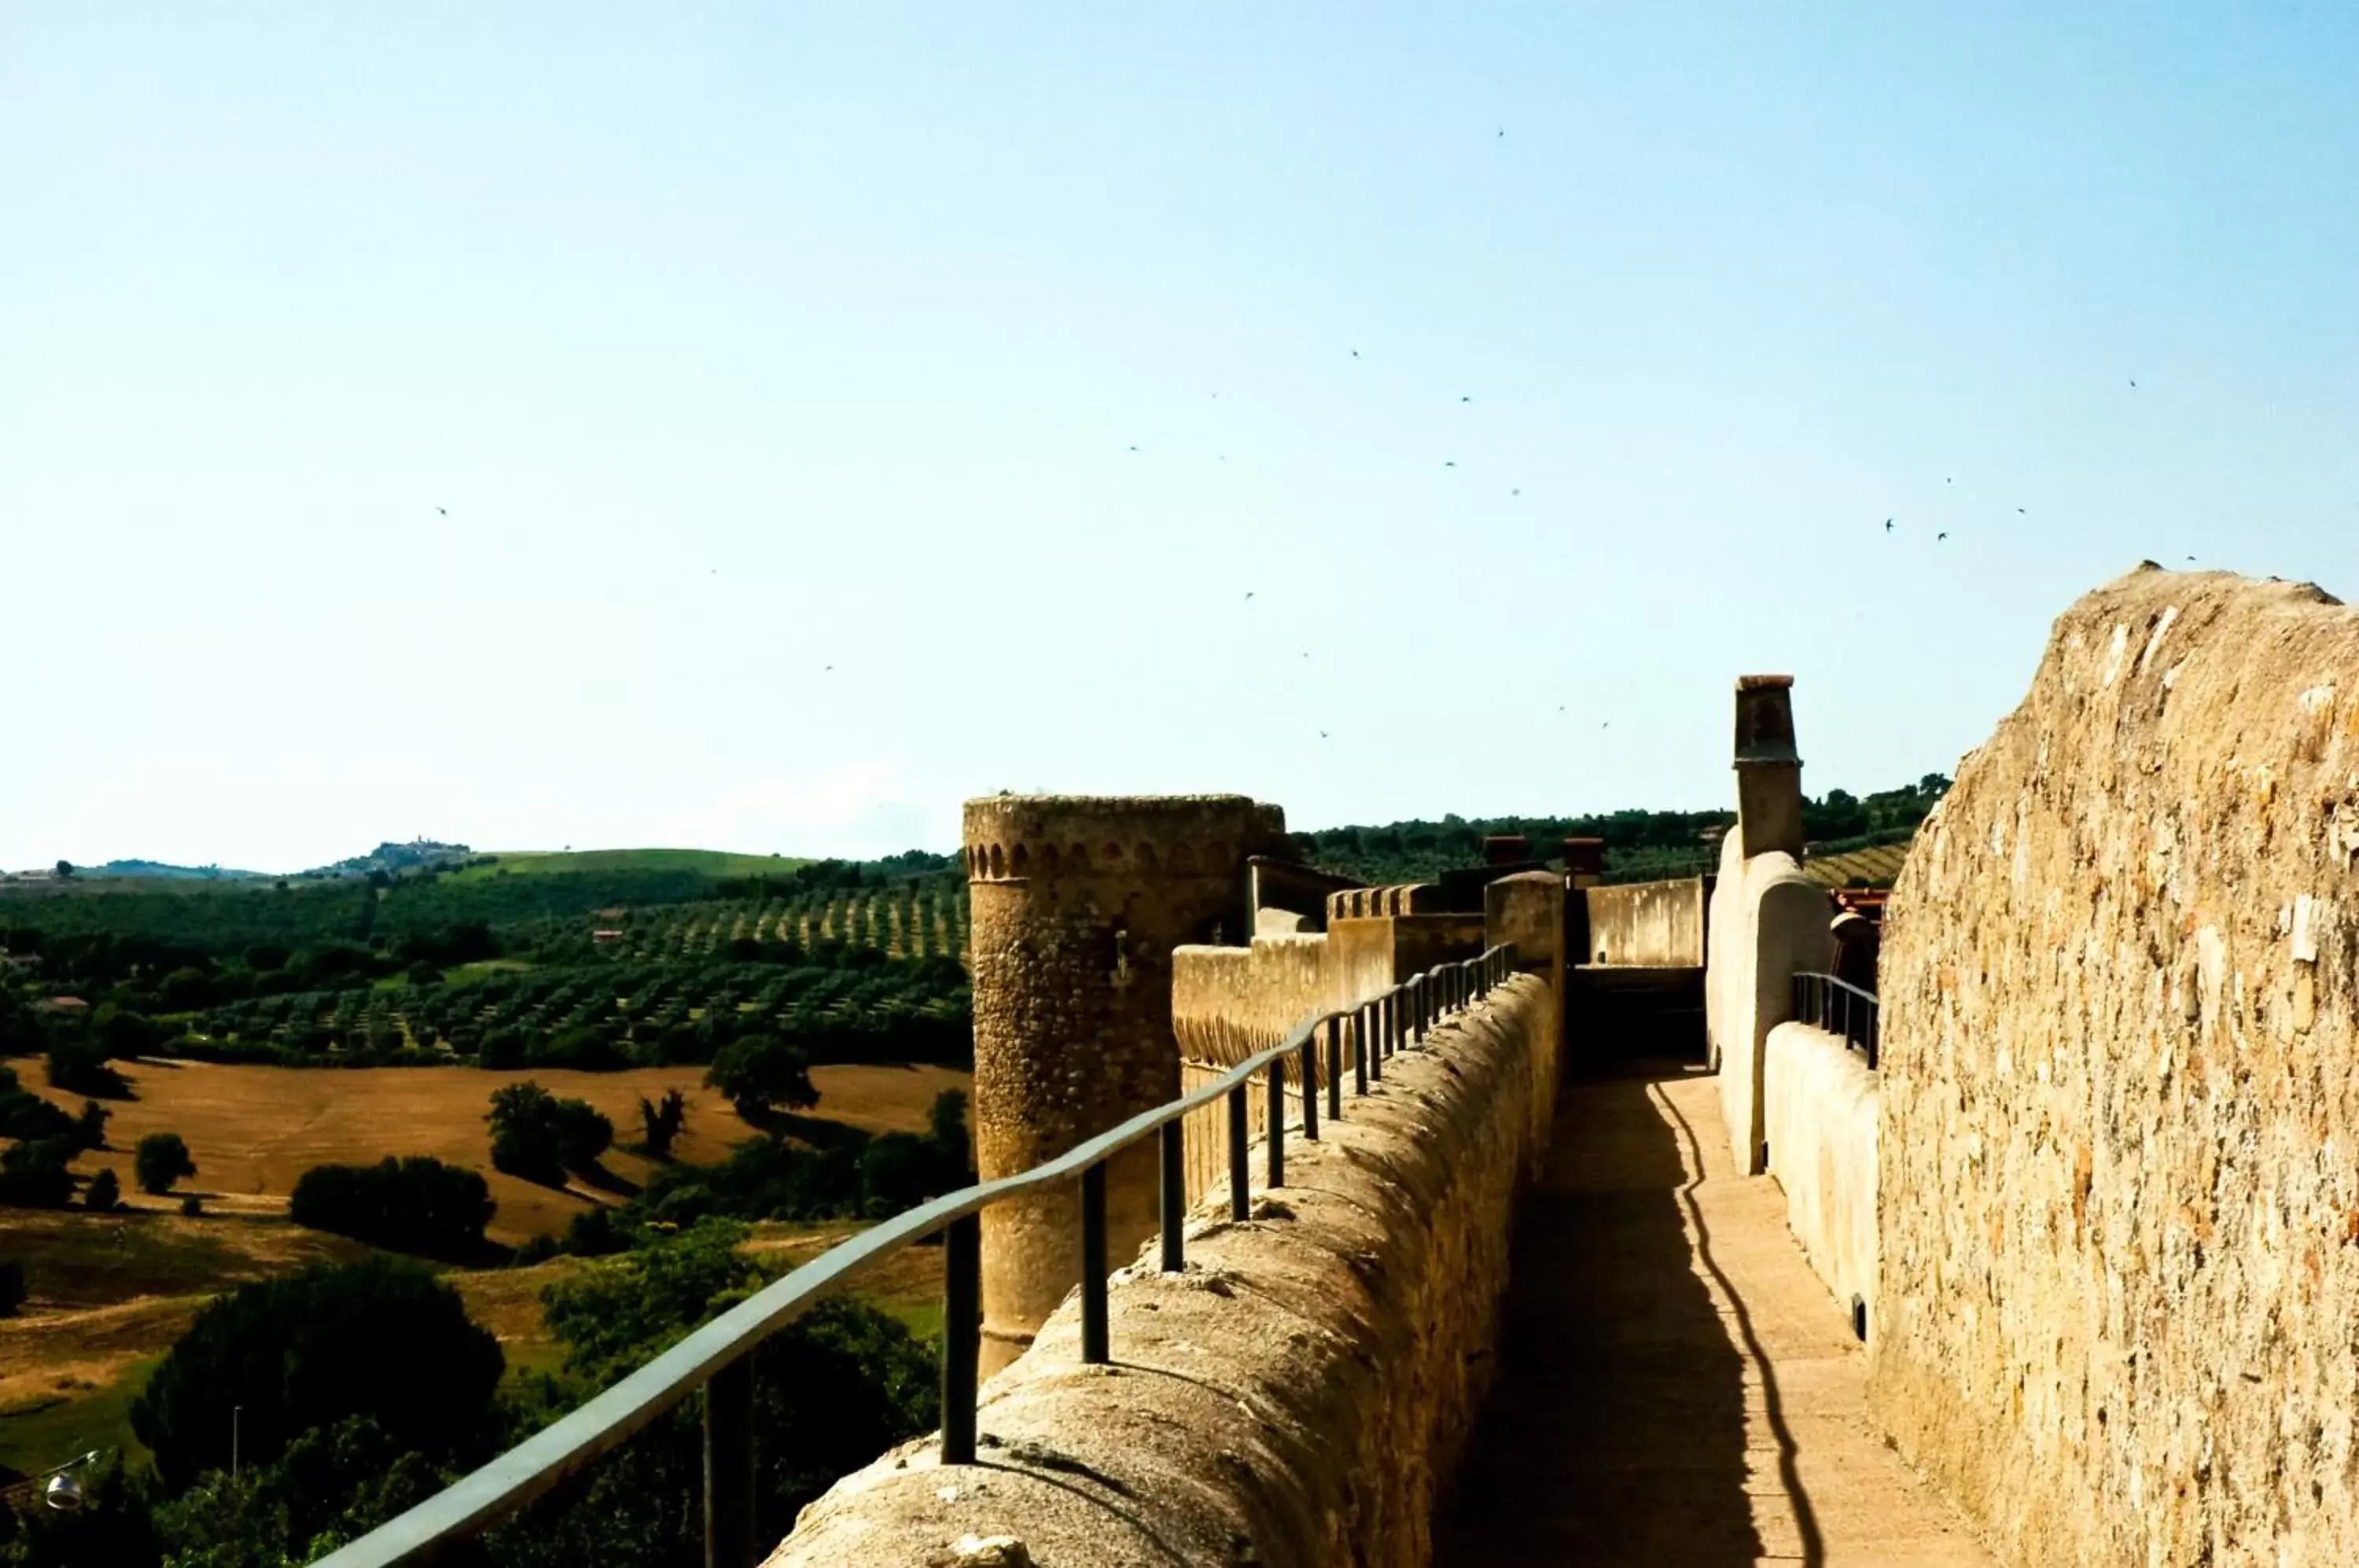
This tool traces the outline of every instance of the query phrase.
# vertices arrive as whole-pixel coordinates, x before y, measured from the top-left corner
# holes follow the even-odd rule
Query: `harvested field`
[[[128,1203],[140,1210],[174,1210],[179,1197],[156,1198],[136,1192],[131,1152],[147,1132],[173,1130],[187,1141],[201,1174],[181,1186],[227,1214],[280,1214],[298,1178],[314,1165],[423,1154],[483,1171],[499,1208],[488,1234],[508,1244],[561,1229],[589,1204],[613,1199],[578,1181],[560,1192],[492,1171],[484,1116],[492,1093],[505,1083],[530,1079],[559,1095],[586,1100],[614,1122],[618,1147],[638,1135],[637,1104],[677,1086],[687,1098],[688,1116],[673,1157],[691,1164],[715,1161],[754,1133],[718,1094],[701,1086],[702,1068],[688,1066],[599,1073],[549,1070],[492,1072],[465,1066],[335,1070],[215,1064],[142,1059],[118,1064],[137,1097],[111,1103],[110,1149],[83,1153],[76,1170],[115,1169]],[[872,1131],[922,1130],[934,1096],[944,1089],[971,1087],[966,1073],[933,1066],[836,1065],[811,1070],[821,1100],[812,1116]],[[610,1173],[633,1185],[644,1180],[654,1164],[617,1148],[604,1160]],[[26,1083],[68,1109],[78,1108],[82,1098],[49,1088],[29,1073]]]

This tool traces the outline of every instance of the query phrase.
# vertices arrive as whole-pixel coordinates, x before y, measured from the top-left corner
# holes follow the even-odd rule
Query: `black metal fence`
[[[1800,972],[1792,977],[1792,1009],[1794,1018],[1843,1037],[1849,1048],[1863,1054],[1869,1069],[1877,1068],[1880,1044],[1878,996],[1832,975],[1818,972]]]
[[[1440,1020],[1469,1007],[1515,973],[1515,947],[1507,943],[1464,962],[1440,964],[1349,1009],[1321,1016],[1194,1093],[1137,1116],[1046,1164],[953,1192],[881,1224],[797,1269],[543,1431],[406,1513],[321,1560],[316,1568],[383,1568],[431,1562],[452,1544],[471,1539],[573,1477],[703,1388],[705,1562],[708,1568],[750,1568],[756,1562],[753,1349],[831,1293],[902,1247],[940,1233],[945,1237],[945,1313],[940,1363],[943,1463],[973,1462],[981,1323],[981,1212],[993,1203],[1061,1181],[1078,1181],[1082,1196],[1082,1339],[1085,1362],[1108,1363],[1106,1160],[1152,1135],[1161,1152],[1160,1269],[1176,1273],[1184,1264],[1183,1120],[1190,1111],[1227,1099],[1231,1217],[1249,1217],[1249,1084],[1266,1075],[1265,1152],[1267,1186],[1283,1186],[1288,1116],[1288,1063],[1296,1062],[1302,1137],[1318,1139],[1323,1050],[1325,1114],[1332,1122],[1344,1116],[1343,1078],[1348,1069],[1356,1098],[1382,1077],[1386,1059],[1421,1042]]]

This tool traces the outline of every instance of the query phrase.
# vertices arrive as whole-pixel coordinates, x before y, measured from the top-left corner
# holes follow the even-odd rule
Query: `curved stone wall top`
[[[1233,877],[1248,856],[1285,845],[1283,809],[1238,795],[1163,796],[1004,795],[973,799],[965,802],[963,841],[969,876],[973,882],[1024,878],[1114,877],[1128,881],[1198,877]]]

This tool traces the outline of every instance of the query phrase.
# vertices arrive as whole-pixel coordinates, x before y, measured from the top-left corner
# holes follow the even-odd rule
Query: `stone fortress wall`
[[[942,1471],[932,1438],[915,1441],[842,1481],[804,1512],[770,1566],[1028,1563],[1159,1566],[1172,1562],[1419,1568],[1430,1558],[1430,1517],[1486,1390],[1507,1272],[1513,1208],[1547,1145],[1560,1062],[1563,878],[1525,876],[1489,889],[1488,938],[1517,942],[1527,970],[1416,1049],[1392,1058],[1380,1090],[1321,1126],[1318,1142],[1288,1138],[1287,1186],[1267,1192],[1256,1151],[1250,1218],[1232,1222],[1223,1171],[1189,1216],[1185,1272],[1161,1274],[1152,1243],[1108,1287],[1112,1367],[1083,1363],[1076,1291],[1040,1325],[1031,1349],[986,1384],[978,1415],[984,1470]],[[1299,942],[1266,950],[1271,980],[1316,967]]]
[[[1241,796],[1117,798],[995,796],[966,803],[963,847],[971,883],[975,1066],[973,1113],[978,1171],[985,1180],[1023,1171],[1180,1094],[1180,1076],[1172,1028],[1172,952],[1185,943],[1235,940],[1251,928],[1245,893],[1249,857],[1286,846],[1282,812]],[[1010,1361],[1077,1278],[1078,1193],[1060,1192],[994,1205],[984,1215],[984,1371]],[[1158,1167],[1152,1145],[1129,1149],[1108,1169],[1109,1246],[1121,1254],[1156,1228]]]
[[[1959,768],[1955,786],[1920,833],[1891,900],[1882,956],[1881,1296],[1872,1352],[1873,1410],[1897,1445],[1984,1526],[2006,1561],[2025,1564],[2357,1563],[2359,1559],[2359,616],[2312,587],[2149,567],[2082,598],[2059,619],[2027,698]]]

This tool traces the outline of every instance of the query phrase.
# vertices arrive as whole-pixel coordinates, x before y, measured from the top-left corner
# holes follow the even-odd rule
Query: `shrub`
[[[612,1123],[584,1101],[557,1098],[536,1083],[527,1081],[505,1086],[494,1093],[486,1119],[491,1127],[493,1161],[496,1170],[551,1185],[561,1185],[569,1170],[590,1170],[612,1142]]]
[[[311,1168],[299,1180],[292,1195],[289,1215],[299,1225],[346,1236],[388,1248],[456,1260],[473,1258],[484,1249],[484,1230],[496,1210],[484,1178],[477,1172],[419,1155],[399,1160],[389,1156],[375,1165],[329,1165]]]
[[[135,1157],[135,1171],[139,1185],[144,1192],[155,1194],[167,1193],[179,1180],[194,1177],[199,1171],[183,1139],[177,1133],[158,1132],[147,1135],[139,1141]]]
[[[514,1250],[513,1262],[517,1266],[532,1266],[560,1255],[563,1249],[557,1237],[545,1234],[533,1236]]]
[[[26,1269],[22,1260],[15,1258],[0,1258],[0,1317],[12,1316],[19,1310],[27,1298]]]
[[[76,1135],[84,1149],[102,1149],[106,1147],[106,1124],[111,1116],[111,1111],[93,1101],[85,1100],[76,1123]]]
[[[70,1203],[74,1188],[70,1164],[75,1149],[69,1139],[49,1138],[19,1142],[0,1152],[0,1204],[31,1207],[61,1208]]]
[[[206,1469],[226,1469],[231,1456],[232,1410],[242,1406],[239,1437],[245,1465],[269,1465],[303,1433],[364,1416],[375,1421],[398,1449],[463,1463],[495,1439],[493,1399],[505,1363],[495,1337],[470,1321],[456,1292],[413,1265],[374,1258],[355,1264],[315,1266],[294,1275],[246,1285],[206,1306],[158,1367],[130,1411],[133,1431],[153,1452],[158,1473],[172,1488],[185,1487]]]
[[[180,1214],[185,1217],[200,1217],[204,1213],[201,1197],[193,1192],[183,1195],[179,1207]]]
[[[614,1211],[602,1204],[577,1214],[569,1225],[562,1244],[564,1252],[580,1257],[603,1257],[628,1251],[633,1245],[631,1237],[624,1226],[616,1221]]]
[[[121,1205],[119,1181],[112,1170],[102,1168],[92,1177],[84,1193],[84,1206],[93,1212],[109,1213]]]
[[[105,1052],[93,1042],[70,1040],[52,1046],[45,1062],[46,1075],[52,1085],[70,1092],[106,1098],[126,1098],[129,1094],[128,1083],[108,1062]]]
[[[20,1087],[15,1071],[0,1065],[0,1137],[27,1141],[57,1138],[79,1141],[78,1126],[71,1116],[40,1096]]]

